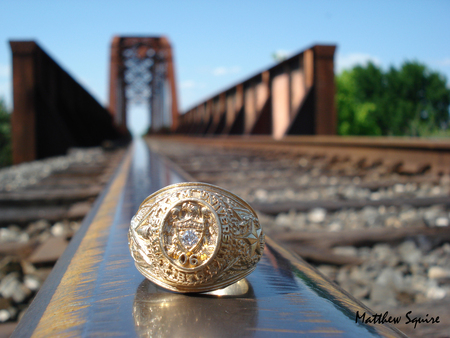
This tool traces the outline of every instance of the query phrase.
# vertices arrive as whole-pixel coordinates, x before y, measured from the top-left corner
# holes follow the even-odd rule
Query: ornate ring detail
[[[264,235],[255,212],[245,201],[230,192],[216,186],[204,183],[182,183],[166,187],[147,197],[141,205],[136,215],[132,218],[128,237],[131,254],[139,271],[153,282],[167,289],[179,292],[205,292],[223,288],[245,277],[254,270],[263,253],[264,245]]]

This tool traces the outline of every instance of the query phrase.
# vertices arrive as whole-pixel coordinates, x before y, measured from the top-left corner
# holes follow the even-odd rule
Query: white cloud
[[[289,58],[289,57],[292,53],[292,52],[285,50],[281,50],[281,49],[276,51],[272,54],[272,58],[277,62],[280,62]]]
[[[195,88],[196,84],[194,81],[190,80],[185,80],[180,83],[180,88],[183,89],[188,89]]]
[[[191,80],[185,80],[180,83],[180,87],[179,88],[183,90],[195,89],[199,89],[207,87],[205,83],[201,83]]]
[[[11,69],[10,65],[0,64],[0,78],[9,78],[11,74]]]
[[[336,61],[336,69],[339,74],[342,70],[351,68],[357,65],[366,65],[369,61],[379,66],[381,65],[381,60],[377,57],[368,54],[358,53],[353,53],[345,55],[337,54]]]
[[[212,72],[212,73],[214,76],[218,76],[225,75],[227,73],[227,69],[224,67],[219,67],[215,68]]]
[[[241,70],[242,69],[238,66],[233,66],[229,67],[219,66],[221,67],[217,67],[211,71],[214,76],[219,76],[231,74],[236,74],[240,72]]]

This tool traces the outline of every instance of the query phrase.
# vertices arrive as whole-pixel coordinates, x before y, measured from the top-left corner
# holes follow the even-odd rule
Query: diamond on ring
[[[180,183],[163,188],[145,199],[132,220],[128,236],[131,254],[139,271],[147,278],[156,284],[172,291],[185,292],[205,292],[223,288],[240,280],[252,272],[262,255],[264,247],[264,234],[255,212],[246,202],[234,194],[216,186],[204,183]]]

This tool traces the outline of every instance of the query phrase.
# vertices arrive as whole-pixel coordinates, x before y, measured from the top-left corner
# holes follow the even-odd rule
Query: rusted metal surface
[[[334,78],[334,59],[335,46],[316,45],[284,61],[233,86],[190,109],[179,117],[180,123],[177,132],[194,135],[244,135],[267,134],[279,139],[286,135],[334,135],[336,131],[336,112],[334,100],[335,91]]]
[[[34,41],[10,41],[13,64],[13,78],[14,110],[12,116],[12,138],[13,160],[14,164],[57,155],[65,154],[68,148],[77,146],[86,147],[100,145],[103,141],[117,139],[122,136],[115,126],[109,113],[82,87],[66,72]]]
[[[149,282],[136,269],[128,250],[127,235],[130,220],[145,197],[151,193],[169,184],[181,182],[185,179],[181,172],[170,167],[170,163],[147,149],[142,142],[136,143],[119,168],[114,178],[57,264],[51,275],[15,331],[12,337],[83,336],[156,336],[171,337],[180,335],[217,337],[224,336],[253,336],[260,337],[297,335],[334,336],[376,336],[399,337],[404,335],[392,326],[377,324],[355,324],[355,311],[371,313],[368,309],[333,284],[295,255],[268,239],[263,258],[254,273],[232,288],[216,293],[197,295],[184,295],[166,291]]]
[[[126,114],[128,106],[133,103],[146,104],[151,115],[151,132],[174,130],[178,127],[178,107],[172,49],[168,39],[164,37],[123,37],[115,36],[111,45],[109,110],[113,115],[115,121],[122,129],[126,129]],[[166,87],[170,89],[166,93]]]

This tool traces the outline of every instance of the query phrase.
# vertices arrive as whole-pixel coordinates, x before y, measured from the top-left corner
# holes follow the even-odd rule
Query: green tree
[[[338,133],[342,135],[394,135],[427,136],[443,134],[450,134],[447,129],[449,120],[450,90],[443,75],[429,70],[426,66],[417,62],[406,62],[398,69],[392,67],[386,72],[372,63],[368,63],[366,67],[357,66],[350,70],[346,70],[336,77],[338,116]]]
[[[349,71],[344,71],[336,78],[337,92],[338,120],[338,133],[342,135],[381,135],[381,130],[378,125],[376,99],[382,91],[381,70],[372,64],[369,64],[367,68],[356,67]]]
[[[3,100],[0,97],[0,167],[11,165],[12,160],[11,141],[11,130],[10,115],[7,110]]]

